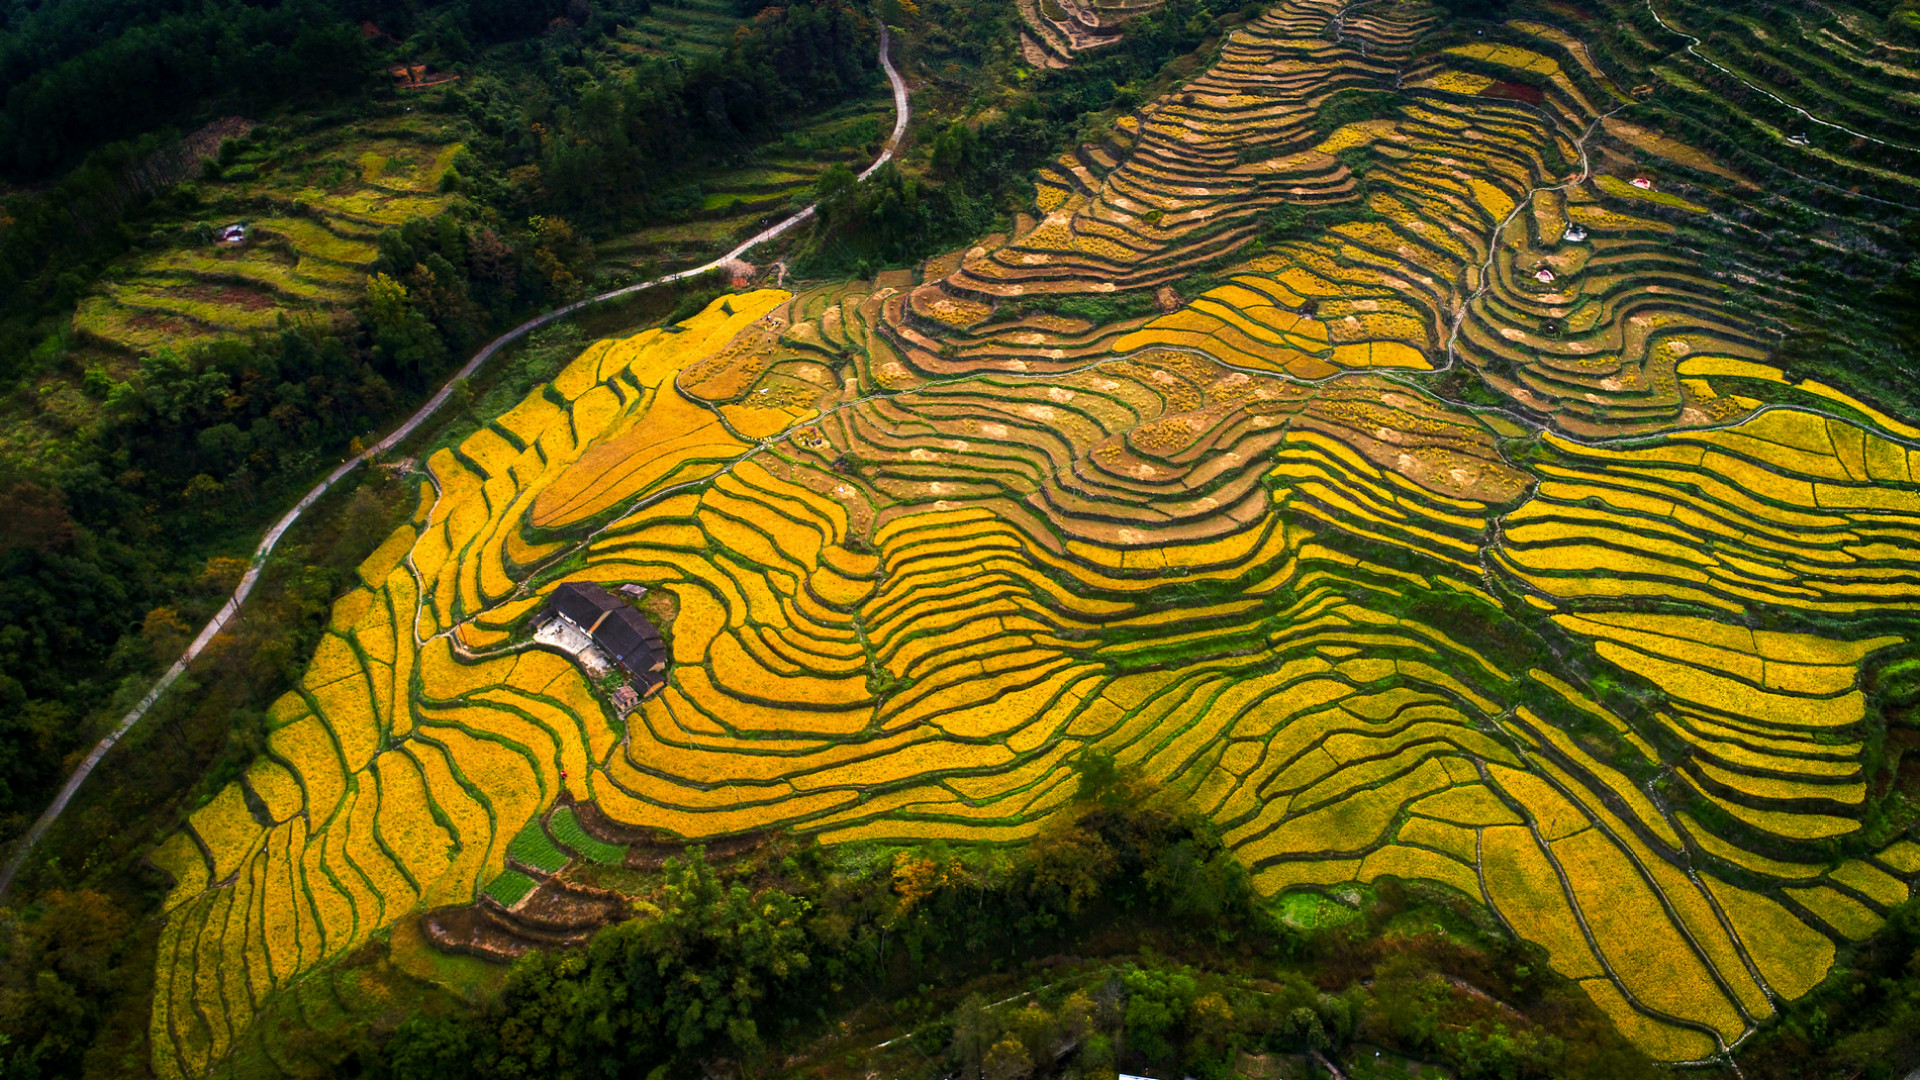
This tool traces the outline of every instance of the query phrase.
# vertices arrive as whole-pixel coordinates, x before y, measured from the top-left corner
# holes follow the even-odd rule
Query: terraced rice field
[[[1077,54],[1117,43],[1123,35],[1122,25],[1128,18],[1152,11],[1162,5],[1160,0],[1018,0],[1018,9],[1025,27],[1020,34],[1020,49],[1023,58],[1034,67],[1057,69],[1069,67]]]
[[[314,148],[275,166],[243,158],[235,179],[201,183],[205,204],[195,212],[218,228],[246,222],[250,238],[240,245],[184,239],[181,245],[144,255],[81,302],[72,321],[75,331],[95,341],[134,352],[275,328],[283,318],[320,318],[361,300],[379,233],[417,217],[432,217],[446,207],[449,197],[439,191],[441,179],[462,147],[440,130],[404,118],[363,123],[333,137],[352,140],[352,151]]]
[[[603,270],[645,277],[657,272],[702,263],[783,215],[811,202],[821,174],[836,164],[859,170],[883,141],[892,124],[892,99],[883,82],[872,95],[827,110],[758,153],[755,162],[704,178],[697,187],[698,206],[688,205],[682,221],[649,226],[599,243],[597,251]],[[689,202],[697,196],[691,189],[683,195]]]
[[[1428,23],[1425,8],[1370,5],[1327,34],[1333,5],[1286,0],[1226,42],[1214,67],[1135,117],[1129,145],[1083,149],[1040,178],[1041,222],[925,264],[912,281],[733,294],[681,325],[593,345],[549,385],[427,465],[419,513],[366,563],[298,689],[274,709],[268,757],[204,807],[153,858],[175,875],[152,1018],[156,1072],[196,1076],[224,1058],[264,1002],[317,963],[440,904],[523,905],[569,860],[619,861],[625,850],[604,823],[671,841],[716,840],[784,828],[828,842],[1021,842],[1072,796],[1075,754],[1096,747],[1191,798],[1271,894],[1389,876],[1438,882],[1482,901],[1656,1058],[1692,1062],[1721,1053],[1811,987],[1911,889],[1920,847],[1865,839],[1875,753],[1862,672],[1910,638],[1920,569],[1920,432],[1828,388],[1833,414],[1714,394],[1711,380],[1759,372],[1757,333],[1662,236],[1686,207],[1646,199],[1593,166],[1621,92],[1561,30],[1518,22],[1493,41],[1428,54],[1400,77],[1398,117],[1317,135],[1305,121],[1332,90],[1392,82]],[[567,658],[531,646],[523,627],[546,593],[563,580],[642,584],[674,600],[666,687],[620,723]],[[1248,243],[1259,206],[1359,198],[1342,149],[1379,154],[1365,190],[1376,215],[1238,260],[1212,289],[1162,315],[1101,325],[1018,307],[1019,297],[1163,285]],[[1471,409],[1431,395],[1407,375],[1453,364],[1478,374],[1506,405]],[[1479,92],[1506,81],[1539,87],[1538,106]],[[1238,167],[1234,146],[1266,139],[1275,155]]]
[[[667,0],[652,5],[648,13],[620,28],[612,40],[614,49],[630,55],[696,54],[702,52],[717,52],[724,48],[736,28],[745,24],[731,0]]]

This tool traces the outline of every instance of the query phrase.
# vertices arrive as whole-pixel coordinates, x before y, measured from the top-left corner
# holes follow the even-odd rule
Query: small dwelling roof
[[[552,606],[557,613],[584,627],[591,627],[601,615],[626,606],[600,586],[589,583],[567,582],[555,588],[549,599]]]
[[[555,612],[586,630],[597,645],[617,663],[631,672],[651,671],[664,662],[666,649],[660,634],[642,614],[597,584],[582,582],[567,582],[557,587],[549,598]]]

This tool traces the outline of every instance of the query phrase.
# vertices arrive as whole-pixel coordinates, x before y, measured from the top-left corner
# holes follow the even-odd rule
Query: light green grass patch
[[[483,889],[483,893],[505,906],[510,908],[517,904],[533,891],[537,883],[525,874],[509,869],[497,876]]]
[[[588,834],[580,824],[573,810],[564,806],[554,810],[549,820],[548,829],[555,840],[565,847],[594,862],[611,865],[624,865],[627,849],[623,846],[606,842]]]
[[[1341,903],[1318,891],[1297,890],[1280,894],[1273,902],[1276,913],[1282,922],[1297,929],[1310,930],[1324,929],[1346,924],[1359,918],[1359,907]]]
[[[558,848],[548,836],[539,819],[535,818],[529,821],[510,842],[507,849],[508,856],[523,864],[549,874],[556,872],[565,866],[569,857]]]
[[[1631,198],[1696,213],[1706,214],[1707,208],[1670,193],[1645,190],[1634,186],[1629,182],[1612,175],[1599,175],[1595,181],[1598,187],[1607,194],[1624,198]]]

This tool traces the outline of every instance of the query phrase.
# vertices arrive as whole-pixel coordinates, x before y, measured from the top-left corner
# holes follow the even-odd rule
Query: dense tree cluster
[[[822,208],[809,240],[803,270],[815,274],[867,273],[884,265],[903,263],[969,242],[990,230],[1009,204],[1023,206],[1030,200],[1032,171],[1059,152],[1063,139],[1073,139],[1084,117],[1137,102],[1140,87],[1154,78],[1169,61],[1193,50],[1218,29],[1218,18],[1241,8],[1240,0],[1173,0],[1131,21],[1120,45],[1085,54],[1069,69],[1034,71],[1007,107],[970,122],[957,121],[930,136],[929,169],[920,178],[886,167],[857,184],[850,169],[830,170],[821,176],[816,194]],[[926,24],[948,27],[990,22],[1006,13],[987,13],[968,0],[928,0],[922,13]]]
[[[1920,900],[1911,900],[1893,910],[1885,927],[1860,950],[1853,963],[1813,993],[1787,1006],[1782,1022],[1761,1032],[1741,1059],[1744,1075],[1759,1080],[1795,1080],[1812,1075],[1883,1080],[1903,1080],[1920,1056]],[[1820,1062],[1823,1072],[1810,1072],[1809,1062]]]
[[[25,1078],[58,1075],[78,1067],[101,1015],[103,1001],[122,989],[130,973],[116,970],[115,963],[127,950],[136,929],[129,914],[99,892],[84,890],[53,892],[28,918],[0,909],[0,995],[0,1075]]]
[[[130,138],[163,126],[185,124],[212,110],[253,113],[287,103],[324,101],[363,88],[376,72],[374,41],[398,40],[420,30],[431,43],[487,44],[534,34],[570,12],[565,0],[434,0],[419,4],[374,0],[226,0],[189,4],[168,0],[65,0],[57,4],[7,0],[0,34],[0,175],[41,176],[73,163],[104,142]]]
[[[787,119],[863,91],[874,81],[873,23],[839,2],[765,8],[718,54],[660,60],[578,82],[579,35],[546,35],[528,66],[553,92],[516,96],[492,75],[448,104],[472,116],[482,136],[463,160],[474,197],[446,214],[382,234],[363,303],[347,317],[141,356],[130,370],[93,363],[78,382],[92,419],[68,434],[57,457],[0,464],[0,492],[25,508],[1,528],[0,712],[0,821],[17,828],[60,780],[62,759],[89,736],[78,721],[158,661],[139,636],[147,613],[185,594],[208,547],[260,517],[433,386],[489,335],[530,311],[577,297],[591,284],[593,248],[570,214],[600,225],[659,214],[679,168],[742,152]],[[67,72],[137,46],[225,59],[218,78],[229,78],[251,61],[302,64],[307,75],[368,62],[359,21],[454,48],[546,27],[540,4],[428,6],[217,5],[180,11],[124,0],[83,0],[10,13],[0,37],[0,82],[9,108],[26,108]],[[166,143],[155,135],[104,146],[50,190],[9,199],[0,225],[0,379],[25,380],[62,362],[61,325],[104,267],[162,222],[194,209],[195,185],[153,186],[142,168]],[[0,151],[22,168],[48,166],[100,139],[187,117],[115,110],[112,80],[74,96],[125,130],[38,114],[21,122],[75,141],[36,149],[4,134],[9,113],[0,109]],[[143,85],[141,108],[200,108],[225,91],[215,83],[171,85]],[[334,55],[307,64],[293,40],[272,39],[284,22],[290,34],[341,32]],[[138,75],[146,62],[120,56],[113,65]],[[164,78],[197,79],[185,60]],[[193,30],[211,20],[225,37]],[[571,13],[593,23],[589,4]]]
[[[914,985],[956,985],[992,966],[1079,948],[1103,932],[1124,925],[1189,955],[1085,964],[1041,993],[995,1007],[973,994],[949,1010],[930,1009],[909,991],[899,1012],[916,1018],[929,1075],[983,1080],[1112,1075],[1117,1070],[1229,1080],[1242,1053],[1338,1054],[1357,1038],[1447,1059],[1462,1077],[1518,1079],[1653,1076],[1653,1066],[1624,1043],[1571,985],[1543,980],[1521,948],[1489,928],[1458,921],[1471,905],[1395,892],[1348,932],[1303,934],[1278,923],[1250,890],[1244,870],[1201,819],[1096,753],[1081,758],[1082,787],[1076,802],[1027,851],[955,851],[940,847],[852,852],[807,847],[719,869],[697,848],[669,865],[633,919],[604,930],[584,950],[534,953],[517,963],[502,995],[473,1015],[412,1017],[376,1056],[374,1072],[397,1080],[714,1076],[736,1062],[751,1071],[832,1018],[829,1008],[888,999]],[[1455,920],[1452,934],[1420,929],[1390,938],[1379,933],[1381,922]],[[1497,1003],[1488,994],[1539,1013],[1540,1022]],[[1467,976],[1475,992],[1463,992],[1452,979]]]
[[[157,662],[140,635],[148,613],[164,605],[178,623],[205,548],[260,516],[437,382],[489,334],[529,311],[576,297],[590,282],[593,249],[565,215],[576,211],[599,223],[645,213],[675,172],[715,147],[732,154],[785,118],[862,90],[872,80],[872,24],[840,4],[763,9],[723,53],[685,65],[672,58],[580,85],[558,73],[579,56],[580,33],[544,36],[527,70],[553,66],[555,93],[516,98],[494,77],[479,81],[494,92],[453,98],[487,132],[467,158],[476,198],[466,208],[383,234],[363,304],[347,319],[145,355],[129,370],[92,365],[79,382],[93,419],[68,434],[57,457],[0,466],[0,496],[19,506],[0,534],[0,704],[0,818],[17,827],[59,780],[61,760],[88,735],[78,721]],[[307,79],[306,99],[362,87],[374,56],[362,22],[444,53],[543,30],[563,15],[605,30],[591,4],[324,4],[176,6],[131,0],[77,0],[70,4],[11,7],[0,35],[0,172],[45,170],[107,140],[226,107],[263,108],[302,97],[274,80]],[[105,266],[160,223],[195,209],[195,184],[154,184],[145,164],[167,149],[164,136],[104,144],[50,189],[9,198],[0,225],[0,378],[22,380],[60,362],[64,339],[57,329]],[[33,138],[16,138],[7,124],[31,126]]]
[[[737,157],[776,134],[783,123],[865,92],[879,79],[873,22],[841,0],[804,1],[760,9],[720,53],[644,59],[621,71],[605,71],[585,86],[532,102],[516,100],[505,86],[484,85],[465,97],[467,112],[493,140],[511,186],[505,197],[520,207],[560,214],[592,227],[615,227],[686,210],[681,172],[690,164]]]
[[[275,333],[152,352],[119,379],[97,364],[80,381],[94,419],[68,437],[58,458],[30,470],[0,466],[0,512],[0,555],[6,600],[0,610],[0,816],[18,824],[37,809],[61,777],[60,761],[88,735],[76,722],[112,696],[116,685],[170,662],[140,644],[147,613],[190,597],[206,548],[260,516],[348,452],[352,444],[435,384],[493,328],[529,306],[575,295],[589,251],[561,218],[542,219],[506,241],[488,227],[447,216],[413,222],[384,236],[365,302],[352,318],[331,325],[287,323]]]

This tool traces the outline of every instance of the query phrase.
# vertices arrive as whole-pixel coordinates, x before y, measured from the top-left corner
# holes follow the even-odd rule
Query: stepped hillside
[[[134,354],[275,329],[292,319],[325,322],[363,298],[382,232],[444,211],[451,201],[441,183],[464,147],[444,122],[420,122],[404,117],[370,122],[324,133],[297,154],[242,151],[224,177],[205,182],[206,203],[198,207],[205,242],[169,247],[137,257],[108,277],[94,294],[82,300],[71,322],[75,331],[89,340]],[[229,241],[224,234],[234,225],[242,228]]]
[[[726,845],[785,829],[826,843],[1023,842],[1072,798],[1079,753],[1100,749],[1191,800],[1268,895],[1391,877],[1439,883],[1481,903],[1657,1060],[1721,1059],[1816,984],[1911,895],[1920,853],[1886,795],[1898,761],[1881,712],[1883,682],[1911,655],[1920,552],[1920,430],[1829,360],[1782,359],[1779,336],[1830,302],[1816,274],[1754,284],[1781,261],[1730,208],[1820,216],[1815,243],[1886,232],[1878,204],[1906,199],[1904,69],[1843,17],[1802,37],[1703,7],[1622,9],[1617,27],[1524,18],[1463,31],[1423,4],[1282,0],[1223,40],[1210,67],[1046,168],[1016,229],[872,281],[736,292],[676,325],[592,345],[548,385],[421,465],[418,511],[361,569],[299,687],[273,709],[267,752],[155,854],[173,879],[152,1014],[153,1065],[161,1076],[202,1075],[252,1045],[251,1018],[315,967],[405,920],[445,947],[502,957],[582,939],[609,899],[570,883],[564,869],[694,840]],[[527,633],[551,589],[566,581],[644,585],[669,647],[665,687],[621,717],[595,681]],[[1048,38],[1040,65],[1089,47],[1103,9],[1060,9],[1084,36]],[[1880,92],[1823,90],[1814,70],[1852,70]],[[1667,46],[1688,18],[1715,22],[1711,45]],[[1798,109],[1837,127],[1798,143]],[[1891,339],[1869,324],[1852,346],[1870,355]],[[1126,316],[1120,295],[1153,296],[1155,310]]]

